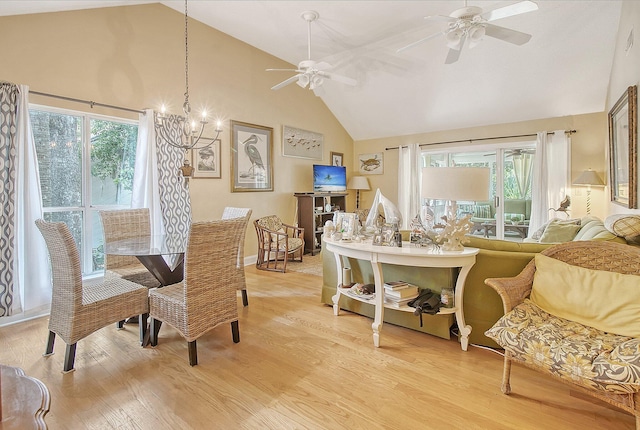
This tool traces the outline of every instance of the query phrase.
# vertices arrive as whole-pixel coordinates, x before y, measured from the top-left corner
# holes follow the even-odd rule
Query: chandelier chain
[[[183,107],[187,116],[190,112],[189,95],[189,86],[188,77],[189,73],[188,54],[188,17],[187,0],[185,0],[185,34],[184,32],[185,38],[185,92],[184,94],[185,98],[185,102]]]

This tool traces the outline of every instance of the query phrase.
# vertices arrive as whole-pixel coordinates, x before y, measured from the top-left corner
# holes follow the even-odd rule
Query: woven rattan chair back
[[[189,349],[189,360],[191,365],[197,364],[196,339],[222,323],[231,323],[234,342],[239,342],[237,298],[237,257],[240,243],[246,229],[247,220],[243,217],[234,219],[192,223],[189,234],[189,240],[184,259],[184,280],[179,283],[150,291],[151,342],[155,347],[157,340],[156,320],[161,321],[175,327],[187,341]]]
[[[223,220],[227,219],[244,218],[245,220],[244,232],[241,236],[236,265],[238,278],[236,283],[241,291],[243,303],[243,306],[248,306],[248,299],[246,287],[246,281],[244,267],[244,248],[246,233],[246,229],[253,209],[247,208],[225,207],[223,211],[222,218]]]
[[[65,373],[74,369],[76,342],[99,329],[113,323],[120,322],[131,316],[140,315],[140,341],[144,340],[147,312],[148,314],[148,288],[120,278],[111,272],[106,272],[105,279],[102,283],[83,284],[80,258],[73,236],[65,223],[36,220],[36,225],[43,235],[48,249],[52,270],[52,296],[49,323],[49,336],[45,355],[52,355],[55,337],[58,334],[67,344],[64,366]]]
[[[99,211],[102,223],[105,243],[110,243],[119,240],[140,236],[146,236],[150,235],[150,216],[148,207],[140,209],[110,210]],[[105,254],[105,270],[113,270],[121,267],[139,264],[139,262],[135,256],[126,256]]]

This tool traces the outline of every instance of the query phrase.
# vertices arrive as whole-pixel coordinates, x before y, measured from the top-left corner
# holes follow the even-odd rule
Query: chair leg
[[[64,371],[65,373],[74,370],[74,366],[76,350],[77,343],[73,343],[75,344],[67,345],[66,348],[65,358],[64,365]]]
[[[54,344],[56,335],[54,332],[50,331],[49,330],[49,334],[46,348],[45,352],[42,356],[48,356],[53,354]]]
[[[150,342],[151,346],[157,346],[159,327],[159,321],[156,319],[152,317],[150,320],[149,329]]]
[[[236,320],[231,322],[232,336],[234,344],[235,343],[239,343],[240,339],[239,332],[239,324],[238,320]]]
[[[509,352],[505,351],[504,360],[503,376],[501,390],[505,394],[510,394],[511,390],[510,385],[510,374],[512,362],[510,356]]]
[[[139,328],[140,340],[141,346],[144,346],[145,342],[145,336],[147,332],[147,327],[148,313],[144,313],[146,314],[141,314],[139,320]]]
[[[241,289],[242,297],[243,306],[246,307],[248,306],[248,297],[246,289],[243,289],[242,291]]]
[[[119,330],[123,329],[125,321],[126,320],[121,320],[116,323],[116,327],[118,331]]]
[[[197,361],[197,351],[196,340],[188,342],[189,362],[190,366],[194,366],[198,364]]]

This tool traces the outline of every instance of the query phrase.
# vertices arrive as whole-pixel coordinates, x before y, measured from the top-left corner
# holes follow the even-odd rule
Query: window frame
[[[58,206],[46,207],[42,206],[43,214],[50,213],[73,212],[81,212],[83,229],[81,243],[79,247],[83,276],[93,276],[99,274],[100,270],[93,270],[93,217],[97,215],[100,210],[129,209],[132,205],[94,205],[91,200],[92,192],[91,169],[91,120],[97,120],[110,121],[130,125],[134,125],[140,128],[140,121],[127,118],[119,117],[38,104],[29,103],[29,111],[40,111],[63,115],[81,117],[81,141],[82,145],[81,158],[82,174],[81,183],[81,206]]]

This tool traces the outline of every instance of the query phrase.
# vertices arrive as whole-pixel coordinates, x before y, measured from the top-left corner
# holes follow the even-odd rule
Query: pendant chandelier
[[[185,88],[183,108],[184,117],[177,117],[182,131],[179,141],[172,139],[165,139],[169,144],[184,151],[184,158],[183,165],[180,169],[183,176],[188,178],[192,175],[193,171],[188,155],[188,151],[192,149],[200,150],[211,146],[214,142],[219,141],[219,136],[222,131],[222,121],[216,121],[215,137],[203,137],[204,127],[208,124],[207,117],[207,113],[204,109],[199,120],[194,119],[191,114],[191,106],[189,100],[189,67],[188,44],[188,15],[187,0],[185,0],[184,11],[185,24],[184,28],[185,48]],[[163,104],[160,113],[156,114],[156,130],[162,130],[168,118],[165,107]]]

